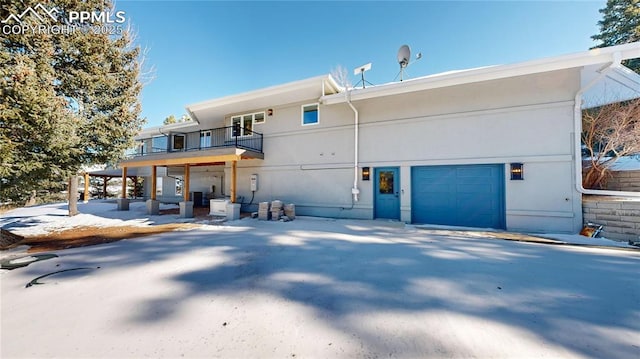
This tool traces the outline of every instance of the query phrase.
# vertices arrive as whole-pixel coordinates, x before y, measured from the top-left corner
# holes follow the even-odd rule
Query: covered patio
[[[230,201],[232,205],[236,205],[237,197],[237,162],[243,160],[264,158],[263,153],[241,148],[213,148],[211,149],[186,152],[156,153],[133,157],[129,159],[121,161],[119,165],[123,182],[122,192],[118,202],[118,210],[129,210],[129,201],[126,195],[126,177],[133,177],[132,173],[136,173],[142,168],[150,168],[151,189],[150,198],[147,202],[147,213],[152,214],[159,214],[159,202],[157,198],[157,167],[182,167],[184,171],[182,199],[179,203],[180,209],[180,216],[187,218],[193,217],[194,202],[190,199],[191,167],[222,165],[231,164]]]

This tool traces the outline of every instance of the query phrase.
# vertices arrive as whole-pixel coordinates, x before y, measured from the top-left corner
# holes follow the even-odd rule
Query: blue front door
[[[400,186],[399,169],[396,167],[386,167],[384,168],[376,168],[374,174],[375,185],[374,186],[374,194],[375,204],[374,206],[375,218],[400,219],[400,201],[399,192]]]

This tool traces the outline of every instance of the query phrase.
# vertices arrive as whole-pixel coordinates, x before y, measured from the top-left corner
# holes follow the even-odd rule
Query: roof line
[[[531,74],[612,62],[615,56],[620,56],[622,60],[640,58],[640,42],[633,43],[603,48],[598,48],[583,52],[526,61],[512,64],[483,67],[475,69],[441,73],[399,82],[392,83],[361,89],[351,89],[351,101],[354,101],[377,97],[401,94],[411,92],[452,86],[470,83],[486,81]],[[347,102],[345,96],[338,94],[322,96],[321,102],[325,104],[334,104]]]
[[[256,98],[271,96],[282,92],[295,90],[299,88],[303,88],[313,84],[320,84],[323,82],[331,87],[338,93],[341,89],[340,87],[330,75],[322,75],[314,77],[287,83],[268,87],[251,91],[208,100],[202,102],[191,104],[186,106],[187,111],[191,114],[196,111],[208,108],[214,107],[250,100]]]

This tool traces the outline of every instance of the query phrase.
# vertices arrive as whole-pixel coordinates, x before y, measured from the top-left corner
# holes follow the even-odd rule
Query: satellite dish
[[[409,63],[411,55],[411,51],[409,46],[407,45],[402,45],[399,49],[397,55],[397,59],[401,69],[403,69],[407,67]]]
[[[397,60],[400,66],[400,71],[396,77],[400,76],[400,81],[403,81],[405,69],[410,65],[411,53],[411,48],[407,45],[402,45],[399,49],[397,55]],[[414,63],[422,58],[422,53],[420,52],[416,55]]]

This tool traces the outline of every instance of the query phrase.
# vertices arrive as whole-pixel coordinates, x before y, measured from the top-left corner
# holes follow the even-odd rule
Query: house
[[[450,72],[359,89],[343,89],[327,75],[188,105],[187,110],[193,121],[144,130],[137,138],[140,144],[137,155],[120,162],[125,177],[127,169],[145,167],[150,175],[146,191],[151,203],[180,193],[182,215],[189,216],[194,192],[198,193],[196,205],[209,198],[229,198],[230,202],[243,203],[248,210],[256,210],[258,202],[279,199],[296,204],[298,214],[326,217],[399,220],[403,222],[496,228],[520,231],[546,231],[577,232],[582,226],[582,193],[590,192],[581,187],[580,141],[581,109],[631,97],[640,89],[640,77],[620,64],[621,60],[640,57],[640,42],[514,64]],[[158,178],[163,178],[161,196],[158,191]],[[180,182],[179,191],[175,192],[175,181]]]

